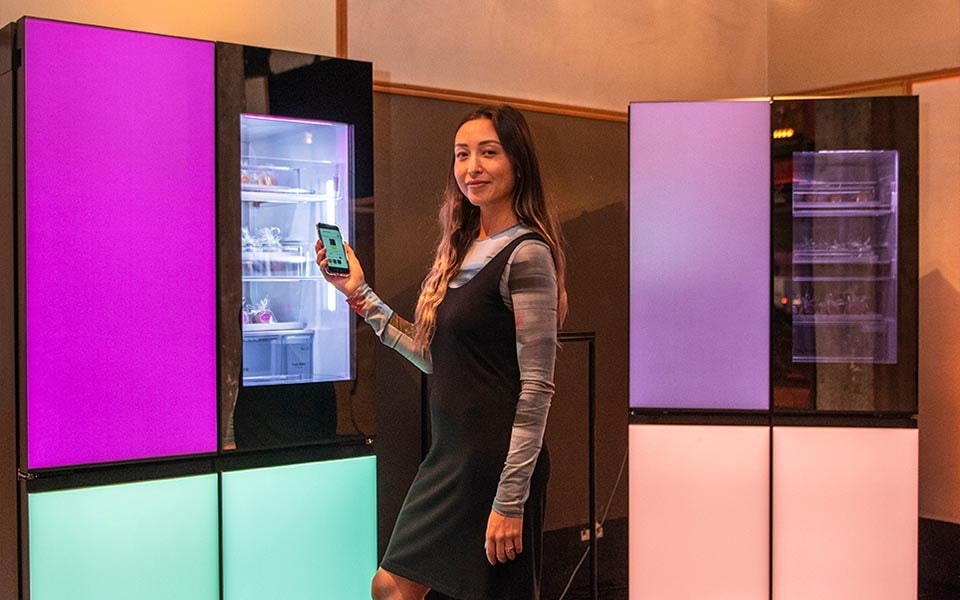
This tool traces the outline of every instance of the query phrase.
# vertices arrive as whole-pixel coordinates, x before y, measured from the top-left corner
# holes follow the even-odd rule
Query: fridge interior
[[[241,252],[243,307],[240,317],[243,331],[243,384],[247,386],[346,380],[354,376],[352,313],[333,287],[325,281],[315,261],[316,223],[321,222],[337,225],[348,244],[353,240],[353,162],[352,126],[342,123],[241,114],[241,154],[239,167],[241,188]]]
[[[897,357],[897,151],[841,151],[798,152],[793,155],[793,267],[790,303],[793,326],[793,360],[800,362],[852,362],[893,364]]]

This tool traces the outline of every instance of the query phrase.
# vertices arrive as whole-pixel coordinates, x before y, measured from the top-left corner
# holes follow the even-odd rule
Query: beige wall
[[[159,2],[104,0],[3,0],[0,4],[0,24],[6,24],[24,16],[46,18],[201,39],[229,42],[332,56],[336,54],[336,0],[189,0],[166,0]]]
[[[349,57],[373,61],[377,80],[626,112],[630,100],[688,100],[763,95],[766,89],[766,0],[646,0],[642,2],[562,0],[550,2],[515,2],[508,0],[479,0],[468,3],[428,0],[401,2],[386,0],[355,0],[349,2]]]
[[[898,0],[769,0],[769,88],[771,95],[797,92],[960,67],[960,0],[924,0],[917,2]]]
[[[928,0],[912,3],[894,0],[651,0],[639,3],[562,0],[546,4],[482,0],[467,5],[439,0],[400,2],[395,0],[338,0],[348,7],[348,57],[372,61],[379,81],[625,112],[629,101],[711,99],[788,93],[960,67],[960,0]],[[161,3],[117,2],[113,0],[6,0],[0,4],[0,24],[27,15],[329,55],[336,55],[336,0],[171,0]]]
[[[919,348],[920,508],[921,516],[960,524],[960,228],[960,76],[947,80],[929,82],[914,86],[914,92],[919,95],[921,132],[920,215],[920,290]]]

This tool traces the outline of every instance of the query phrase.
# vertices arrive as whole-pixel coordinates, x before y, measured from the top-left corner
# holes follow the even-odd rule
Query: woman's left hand
[[[501,515],[495,511],[491,510],[487,525],[485,547],[488,562],[493,565],[513,560],[522,552],[522,518],[508,517]]]
[[[326,257],[326,251],[321,240],[318,239],[315,243],[315,249],[317,253],[316,263],[319,267],[324,278],[343,294],[348,297],[365,282],[365,277],[361,266],[352,248],[348,243],[344,242],[344,249],[347,259],[349,267],[349,273],[346,275],[333,275],[327,271],[328,260]]]

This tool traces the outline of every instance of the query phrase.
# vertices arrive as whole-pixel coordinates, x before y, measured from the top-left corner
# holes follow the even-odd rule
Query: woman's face
[[[482,210],[499,206],[504,204],[512,209],[513,193],[515,181],[514,167],[505,152],[492,122],[488,119],[481,118],[468,121],[461,126],[455,135],[455,147],[454,172],[459,188],[471,203]]]

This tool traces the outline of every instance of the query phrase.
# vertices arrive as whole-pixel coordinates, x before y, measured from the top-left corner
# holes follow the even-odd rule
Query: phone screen
[[[340,274],[345,274],[349,273],[349,267],[341,233],[337,226],[318,222],[317,226],[318,236],[326,249],[328,262],[327,270],[331,273]]]

